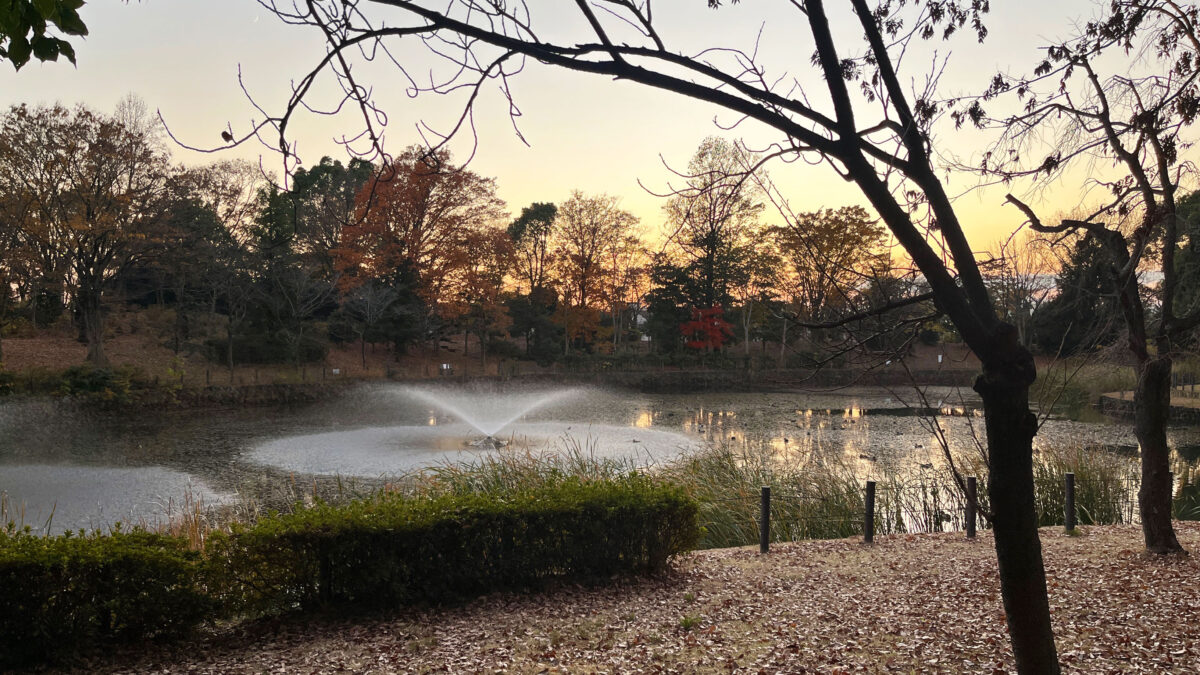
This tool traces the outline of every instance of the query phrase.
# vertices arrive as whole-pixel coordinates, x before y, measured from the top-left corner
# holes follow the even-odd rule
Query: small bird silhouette
[[[233,135],[228,131],[221,131],[221,137],[224,141],[228,143],[232,143],[234,139]]]

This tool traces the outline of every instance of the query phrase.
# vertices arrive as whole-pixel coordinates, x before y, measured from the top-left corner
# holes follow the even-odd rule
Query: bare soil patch
[[[881,537],[870,547],[855,539],[775,544],[767,557],[750,548],[701,551],[680,559],[673,573],[657,579],[620,580],[601,588],[569,588],[538,594],[495,594],[457,608],[405,610],[394,616],[353,621],[294,618],[240,627],[183,645],[108,657],[80,668],[83,672],[225,673],[496,673],[784,672],[795,673],[988,673],[1012,671],[992,539],[986,532],[974,541],[954,533]],[[1144,555],[1137,526],[1084,527],[1082,536],[1066,536],[1059,527],[1042,529],[1055,631],[1065,671],[1078,673],[1194,673],[1200,668],[1200,555],[1161,558]],[[1180,540],[1189,550],[1200,551],[1200,524],[1180,523]]]

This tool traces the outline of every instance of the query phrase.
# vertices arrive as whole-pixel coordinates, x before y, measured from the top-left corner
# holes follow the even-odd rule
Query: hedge
[[[662,569],[673,555],[693,547],[700,537],[696,504],[679,490],[639,475],[616,481],[587,483],[567,478],[552,486],[499,495],[453,495],[429,499],[383,494],[337,506],[319,504],[211,534],[204,554],[188,550],[184,539],[140,531],[42,537],[10,527],[0,533],[0,669],[56,660],[87,648],[185,634],[203,620],[242,618],[331,604],[361,608],[389,607],[409,602],[452,601],[495,590],[533,587],[553,577],[577,581]]]
[[[229,610],[250,614],[324,605],[386,606],[399,603],[452,601],[495,590],[533,587],[550,578],[590,579],[662,569],[672,556],[693,547],[700,537],[696,504],[677,489],[634,477],[620,482],[585,483],[572,479],[554,486],[502,496],[454,495],[422,500],[386,494],[340,506],[319,505],[264,519],[252,527],[236,527],[232,533],[209,539],[210,585]]]
[[[0,530],[0,630],[0,668],[44,661],[90,646],[182,634],[212,613],[213,602],[197,587],[200,554],[186,550],[184,540],[140,531],[104,535],[41,537],[10,528]]]

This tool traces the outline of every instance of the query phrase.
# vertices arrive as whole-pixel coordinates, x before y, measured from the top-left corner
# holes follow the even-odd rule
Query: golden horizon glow
[[[160,112],[175,137],[189,145],[217,148],[226,127],[241,137],[261,115],[246,98],[243,86],[265,110],[276,111],[290,92],[289,85],[325,52],[320,35],[284,25],[255,2],[176,0],[132,4],[91,2],[80,11],[91,36],[77,43],[78,69],[67,63],[31,63],[18,73],[0,67],[0,104],[80,104],[110,112],[121,98],[132,92]],[[475,118],[477,135],[458,139],[450,146],[459,162],[473,153],[472,171],[494,178],[511,215],[534,201],[561,203],[574,189],[617,196],[650,235],[661,230],[663,194],[677,178],[667,167],[684,168],[699,143],[708,135],[745,138],[752,147],[766,145],[775,135],[747,126],[726,133],[716,126],[737,122],[729,114],[673,94],[530,63],[512,82],[521,117],[517,120],[528,146],[514,133],[505,100],[493,91],[481,98]],[[957,41],[942,80],[947,89],[978,87],[995,70],[1032,64],[1036,46],[1073,27],[1067,17],[1088,16],[1093,5],[1085,0],[1056,3],[1002,2],[990,14],[991,36],[983,46]],[[393,65],[375,63],[363,67],[388,115],[389,151],[420,140],[417,124],[423,119],[443,130],[457,114],[457,102],[438,96],[407,97]],[[770,10],[742,3],[711,13],[694,10],[676,36],[688,49],[704,42],[715,24],[751,44],[760,27],[764,32],[764,50],[803,71],[807,65],[806,49],[778,37],[790,29],[771,20]],[[947,183],[970,241],[980,253],[992,251],[1024,221],[1017,209],[1004,205],[1004,189],[973,189],[974,177],[950,174]],[[866,204],[858,189],[824,166],[771,166],[796,211]],[[326,155],[345,161],[347,155],[334,139],[356,133],[355,112],[334,117],[304,116],[295,125],[301,159],[309,166]],[[253,142],[211,155],[174,147],[174,160],[191,166],[234,157],[251,161],[278,175],[283,163],[267,147]],[[1079,182],[1064,179],[1060,188],[1022,195],[1046,215],[1069,210],[1082,202]],[[964,159],[980,150],[977,133],[949,131],[938,138],[939,150]],[[1035,10],[1046,35],[1032,34],[1026,21]],[[423,47],[398,53],[401,58],[423,59]],[[778,224],[780,217],[767,211],[763,221]],[[328,93],[333,83],[323,81],[316,91]],[[559,8],[546,4],[541,7],[552,13]]]

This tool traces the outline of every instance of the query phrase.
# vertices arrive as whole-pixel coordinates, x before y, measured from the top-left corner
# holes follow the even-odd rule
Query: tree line
[[[227,364],[320,360],[329,343],[357,343],[389,346],[399,355],[413,345],[435,346],[449,334],[468,334],[480,352],[552,361],[569,354],[620,351],[648,336],[655,351],[718,350],[770,339],[786,347],[798,338],[797,322],[827,320],[849,310],[875,288],[893,282],[883,228],[859,206],[788,215],[772,225],[765,216],[772,186],[761,171],[742,181],[728,177],[753,159],[726,139],[706,138],[689,165],[685,187],[664,200],[668,233],[652,242],[643,224],[613,196],[576,191],[559,203],[532,203],[511,219],[492,179],[455,165],[449,152],[410,147],[383,164],[325,158],[276,184],[249,162],[223,161],[200,167],[177,166],[140,100],[130,97],[111,116],[86,108],[14,106],[0,118],[0,326],[42,328],[68,319],[88,346],[87,361],[105,365],[106,316],[116,304],[174,309],[171,345],[203,349],[212,360]],[[716,332],[705,337],[697,326],[702,311],[717,322]]]
[[[115,303],[173,308],[172,346],[199,349],[222,364],[318,361],[330,344],[358,343],[365,364],[367,345],[386,345],[399,354],[414,345],[436,346],[448,334],[471,335],[482,360],[490,354],[551,362],[573,353],[615,353],[647,342],[656,353],[724,351],[749,355],[754,345],[785,365],[798,353],[812,366],[845,351],[895,350],[917,337],[927,342],[958,337],[927,301],[881,319],[866,311],[929,290],[893,261],[884,225],[858,205],[798,213],[749,151],[717,136],[703,140],[663,207],[665,231],[656,239],[614,196],[576,191],[560,203],[532,203],[511,219],[492,179],[455,165],[449,152],[412,146],[380,166],[357,158],[344,165],[327,157],[276,184],[250,163],[229,160],[193,168],[176,166],[142,103],[131,96],[111,116],[80,108],[13,106],[0,120],[0,326],[45,327],[67,316],[88,346],[88,361],[103,365],[106,309]],[[1001,248],[985,274],[1001,314],[1019,328],[1023,343],[1049,353],[1075,353],[1117,338],[1115,282],[1093,240],[1081,238],[1049,286],[1053,250],[1031,240]],[[1190,269],[1194,256],[1183,254],[1180,264]]]

